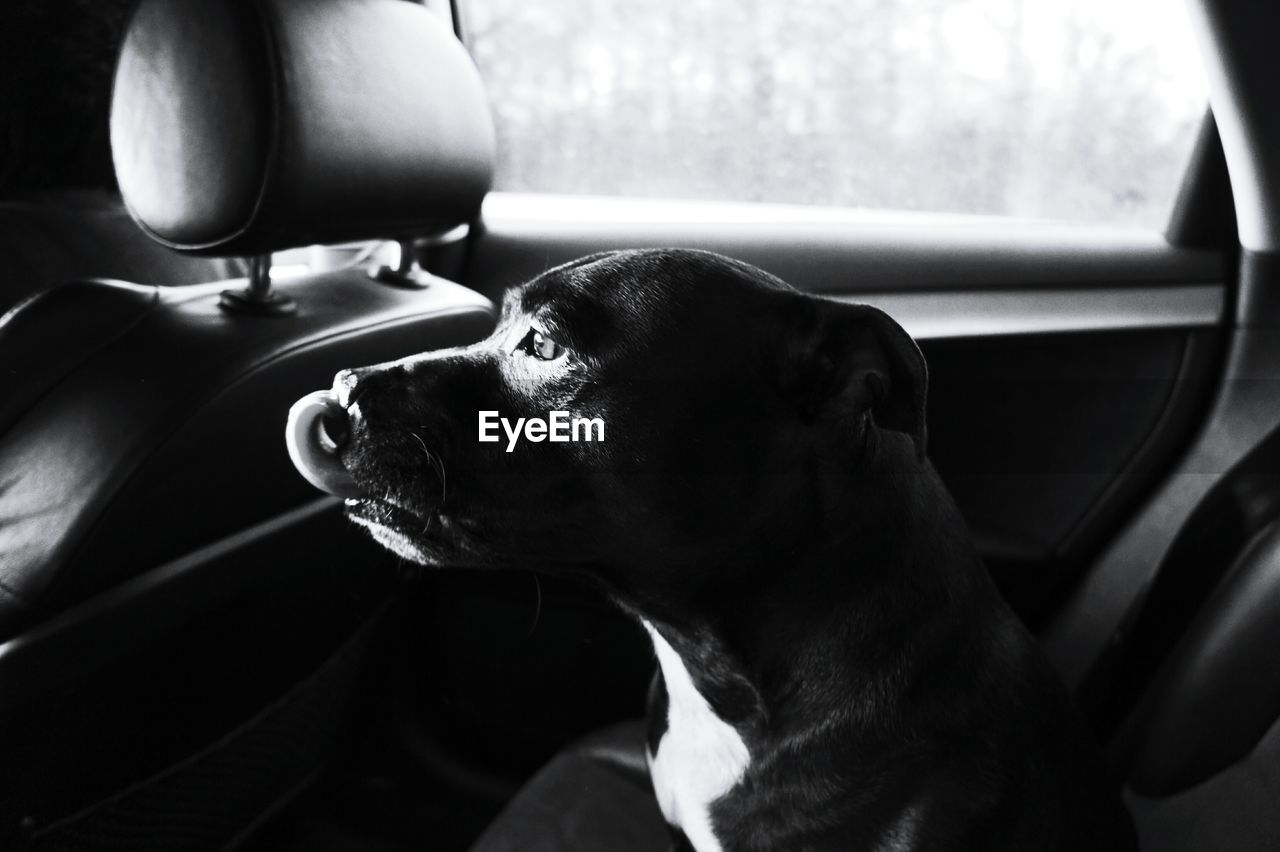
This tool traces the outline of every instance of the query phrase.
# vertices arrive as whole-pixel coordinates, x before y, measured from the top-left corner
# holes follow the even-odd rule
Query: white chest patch
[[[730,790],[741,780],[750,761],[748,749],[739,733],[716,714],[696,688],[681,658],[660,634],[645,620],[644,626],[652,639],[668,696],[667,728],[660,741],[656,753],[648,754],[650,773],[659,806],[668,822],[679,827],[697,852],[721,852],[722,847],[712,828],[709,810],[711,804]]]

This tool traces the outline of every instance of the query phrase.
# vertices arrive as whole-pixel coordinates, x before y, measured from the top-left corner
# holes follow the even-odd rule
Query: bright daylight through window
[[[869,209],[981,214],[1162,227],[1168,214],[1207,99],[1201,68],[1182,5],[1159,0],[812,0],[651,0],[642,4],[620,0],[469,0],[463,5],[468,41],[488,85],[499,136],[498,190],[829,205]]]

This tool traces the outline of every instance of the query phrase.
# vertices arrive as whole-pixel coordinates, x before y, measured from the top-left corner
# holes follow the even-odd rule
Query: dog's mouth
[[[403,442],[389,445],[375,440],[364,446],[357,437],[342,451],[342,463],[349,472],[357,492],[342,494],[348,516],[354,521],[370,529],[379,527],[418,541],[437,540],[441,531],[445,492],[441,464],[424,462],[416,452],[417,444],[411,449]],[[424,448],[422,452],[433,458]]]
[[[354,498],[346,498],[345,503],[348,515],[363,524],[383,526],[393,530],[407,532],[417,529],[424,535],[428,534],[434,519],[425,519],[413,512],[391,502],[371,497],[363,496]]]
[[[363,496],[345,499],[346,513],[352,521],[367,529],[376,540],[400,556],[420,562],[430,561],[428,552],[439,548],[442,543],[439,539],[441,520],[435,512],[424,516],[389,501],[372,497]]]

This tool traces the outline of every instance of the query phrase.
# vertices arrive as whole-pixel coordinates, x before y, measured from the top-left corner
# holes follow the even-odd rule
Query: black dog
[[[498,329],[484,343],[338,374],[334,393],[349,415],[350,437],[340,456],[364,496],[348,501],[349,513],[382,543],[409,558],[428,564],[516,564],[575,574],[601,585],[651,633],[660,666],[650,706],[649,764],[658,803],[685,848],[698,850],[1108,850],[1134,847],[1129,820],[1045,657],[993,587],[949,495],[925,457],[926,364],[910,336],[878,309],[809,298],[753,267],[708,253],[666,250],[600,254],[557,268],[507,295]],[[590,440],[553,440],[528,421],[557,411],[600,425]]]

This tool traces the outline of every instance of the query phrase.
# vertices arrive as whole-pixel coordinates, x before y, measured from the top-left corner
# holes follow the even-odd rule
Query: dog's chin
[[[345,500],[346,513],[352,521],[368,530],[373,539],[400,557],[425,565],[434,565],[440,562],[440,544],[430,539],[431,530],[439,524],[434,518],[424,518],[408,510],[385,501],[371,498],[359,498]]]

